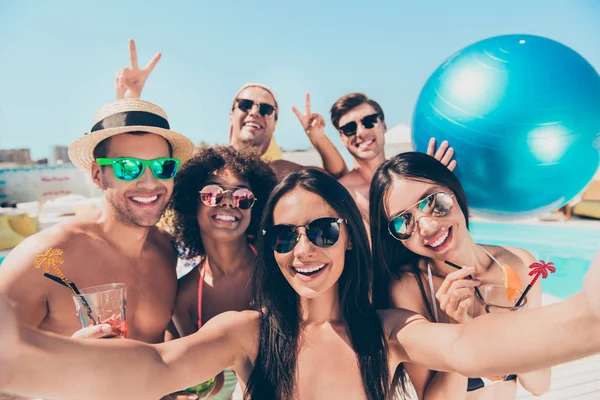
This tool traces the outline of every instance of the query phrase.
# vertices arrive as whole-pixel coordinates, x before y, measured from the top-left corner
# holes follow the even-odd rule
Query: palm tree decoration
[[[528,285],[523,293],[515,305],[516,307],[520,306],[522,302],[525,298],[527,294],[533,286],[536,283],[540,276],[545,280],[549,275],[549,273],[555,273],[556,269],[552,261],[547,263],[543,260],[539,260],[541,261],[532,263],[529,267],[531,270],[528,275],[533,277],[532,281]]]
[[[58,266],[64,264],[64,259],[62,258],[63,250],[59,249],[48,248],[44,254],[38,254],[34,263],[34,268],[40,269],[44,272],[44,276],[67,287],[73,294],[77,296],[81,295],[78,289],[74,283],[68,280],[64,274]],[[97,322],[93,316],[91,308],[85,298],[81,296],[81,299],[88,315],[95,325]],[[51,270],[55,272],[57,276],[50,274]]]
[[[33,266],[37,269],[41,269],[45,273],[49,273],[52,269],[63,281],[67,281],[64,275],[57,265],[58,264],[62,265],[64,263],[64,259],[62,258],[63,250],[57,249],[48,248],[44,254],[39,254],[36,259]]]

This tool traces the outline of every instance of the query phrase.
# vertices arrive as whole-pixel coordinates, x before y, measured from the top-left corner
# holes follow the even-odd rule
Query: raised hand
[[[146,80],[160,59],[161,57],[161,53],[156,53],[146,66],[141,69],[138,66],[138,61],[135,43],[133,39],[129,39],[130,57],[130,67],[124,67],[117,71],[116,78],[116,99],[119,100],[125,98],[139,99]]]
[[[324,129],[326,124],[324,118],[320,114],[311,112],[310,99],[310,93],[306,92],[305,114],[301,113],[295,106],[292,106],[292,110],[295,114],[300,122],[304,130],[309,137],[311,141],[315,138],[319,136],[324,135]]]
[[[440,305],[440,309],[445,312],[452,321],[458,323],[465,323],[473,318],[467,314],[473,304],[474,296],[474,288],[480,284],[480,281],[467,279],[467,276],[476,271],[472,268],[464,268],[447,275],[444,281],[435,295]]]
[[[427,154],[434,157],[443,164],[449,168],[450,172],[454,170],[457,164],[457,161],[452,159],[454,152],[454,148],[450,147],[447,141],[443,141],[440,145],[436,152],[436,138],[431,138],[428,144]]]

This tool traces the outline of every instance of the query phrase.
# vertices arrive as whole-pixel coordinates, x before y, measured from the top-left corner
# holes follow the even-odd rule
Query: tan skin
[[[433,217],[423,214],[414,205],[428,194],[441,190],[451,194],[449,189],[429,182],[397,178],[392,184],[386,198],[386,209],[389,218],[403,211],[411,211],[419,221],[412,236],[403,243],[409,250],[428,258],[432,270],[434,290],[440,308],[439,313],[440,322],[463,323],[481,315],[483,311],[480,307],[474,308],[474,287],[483,284],[503,284],[502,270],[474,241],[467,229],[464,216],[456,202],[450,214],[444,217]],[[517,386],[515,381],[501,382],[466,394],[467,378],[458,374],[433,372],[417,365],[407,363],[405,367],[420,398],[430,399],[465,398],[471,400],[515,399]],[[429,315],[414,275],[408,274],[404,279],[393,282],[389,290],[394,306],[411,310],[423,315]],[[510,265],[525,283],[530,281],[528,265],[536,261],[530,253],[522,249],[493,246],[484,246],[500,263]],[[518,375],[519,383],[534,394],[540,395],[549,389],[550,381],[550,368]],[[528,309],[541,307],[542,292],[540,282],[528,294]],[[465,271],[457,271],[443,262],[449,260],[462,265],[476,268],[471,273],[475,281],[467,280]],[[437,247],[428,246],[447,233],[451,232],[445,242]],[[422,279],[427,280],[427,267],[425,263],[421,268],[423,272]]]
[[[105,191],[101,209],[83,217],[74,218],[45,230],[25,240],[6,257],[0,270],[0,292],[6,295],[16,306],[19,320],[29,326],[64,335],[72,335],[78,328],[71,292],[66,288],[44,277],[43,272],[33,267],[37,254],[43,254],[48,248],[63,249],[64,264],[59,266],[67,278],[72,281],[80,288],[115,282],[127,283],[128,301],[127,308],[129,337],[146,342],[157,343],[161,341],[172,311],[176,287],[176,254],[168,237],[153,226],[158,220],[172,192],[173,181],[157,181],[148,169],[139,180],[131,182],[116,180],[111,167],[100,168],[94,163],[92,177],[94,182]],[[112,138],[108,157],[130,156],[145,159],[151,159],[169,156],[168,143],[156,134],[135,135],[122,134]],[[146,196],[159,195],[153,205],[140,207],[132,198],[136,196]]]
[[[194,335],[155,346],[135,341],[79,341],[46,334],[18,325],[12,307],[0,296],[0,367],[0,390],[31,396],[51,396],[66,399],[103,399],[126,395],[131,399],[155,398],[210,378],[225,368],[231,367],[245,383],[248,379],[258,352],[259,316],[255,311],[227,312],[216,316]],[[511,372],[521,373],[587,356],[600,351],[600,254],[593,263],[586,279],[584,291],[556,305],[515,313],[492,314],[476,318],[464,324],[431,323],[418,314],[405,310],[394,309],[380,312],[390,351],[389,360],[391,372],[401,362],[414,362],[434,370],[459,372],[468,376],[499,375]],[[343,267],[345,250],[352,245],[343,223],[337,244],[325,249],[314,246],[303,236],[291,254],[277,255],[279,268],[300,298],[303,345],[299,350],[295,399],[328,398],[365,399],[357,363],[341,325],[337,281]],[[283,196],[274,211],[274,223],[302,224],[323,216],[339,217],[334,210],[317,195],[298,188]],[[326,263],[328,270],[309,283],[294,276],[291,266],[310,266],[316,263]],[[112,383],[98,386],[89,394],[89,388],[99,381]],[[297,207],[299,201],[312,207]],[[496,343],[491,349],[488,341]]]
[[[251,216],[251,210],[243,210],[235,207],[230,196],[226,196],[217,207],[208,207],[199,200],[198,221],[206,254],[205,272],[202,295],[202,325],[206,324],[213,317],[227,311],[242,311],[250,308],[251,295],[249,281],[256,256],[250,249],[246,234]],[[177,295],[173,318],[179,337],[191,335],[198,330],[198,293],[200,278],[200,268],[196,268],[178,281]],[[227,191],[235,187],[251,188],[246,180],[225,169],[216,172],[206,183],[224,186]],[[233,223],[216,220],[217,215],[230,215],[239,220]],[[210,397],[218,393],[223,383],[223,375],[219,374],[217,384]]]
[[[369,222],[369,192],[371,183],[376,170],[385,160],[385,154],[384,150],[385,140],[384,136],[387,129],[385,121],[379,120],[377,125],[370,129],[364,128],[360,122],[363,117],[377,113],[370,104],[364,103],[347,112],[341,117],[339,123],[340,128],[350,122],[357,122],[357,131],[355,135],[349,137],[340,133],[341,141],[351,155],[354,163],[354,168],[338,181],[350,192],[356,203],[366,224]],[[436,139],[431,139],[426,153],[432,155],[452,171],[456,166],[456,161],[451,159],[455,151],[444,140],[436,152]]]
[[[274,114],[264,117],[260,114],[258,105],[254,105],[252,109],[247,112],[242,111],[236,105],[230,113],[230,143],[234,148],[241,149],[254,146],[262,155],[266,152],[277,124]],[[306,111],[304,115],[293,106],[293,111],[299,119],[312,144],[316,147],[324,160],[324,165],[328,172],[335,176],[342,176],[346,171],[345,162],[333,144],[324,133],[324,120],[317,114],[310,112],[310,96],[307,92],[306,105]],[[250,86],[242,91],[236,98],[252,100],[257,103],[264,103],[275,106],[275,100],[271,94],[262,87]],[[275,160],[270,164],[280,179],[290,173],[298,170],[303,167],[296,163],[285,160]]]
[[[249,281],[255,257],[249,246],[246,233],[251,217],[251,210],[242,210],[235,207],[229,195],[216,207],[209,207],[200,202],[198,219],[207,260],[202,295],[202,325],[215,316],[226,311],[240,311],[249,309],[251,299]],[[198,289],[200,274],[198,267],[179,281],[174,319],[178,331],[183,337],[198,331]],[[216,184],[228,187],[243,187],[251,189],[247,181],[227,170],[216,172],[206,184]],[[218,221],[215,216],[224,214],[233,216],[239,220],[233,223]]]
[[[165,328],[169,323],[174,303],[177,281],[176,271],[177,257],[169,237],[152,225],[158,221],[172,192],[173,181],[157,181],[148,169],[139,180],[131,182],[120,181],[115,178],[111,167],[100,168],[94,163],[91,173],[93,180],[105,193],[101,209],[81,217],[76,217],[31,236],[10,252],[4,261],[0,270],[0,293],[4,294],[15,304],[18,318],[23,324],[59,334],[69,336],[78,330],[78,326],[71,292],[66,288],[44,277],[43,272],[33,267],[37,255],[42,254],[49,248],[62,249],[64,262],[59,269],[80,288],[115,282],[127,283],[127,308],[128,338],[150,343],[159,343],[163,341]],[[107,158],[127,156],[145,159],[169,157],[167,141],[156,135],[123,135],[112,137]],[[132,196],[146,196],[155,194],[159,196],[153,206],[141,208],[132,200]],[[107,333],[99,331],[93,334],[100,337]]]

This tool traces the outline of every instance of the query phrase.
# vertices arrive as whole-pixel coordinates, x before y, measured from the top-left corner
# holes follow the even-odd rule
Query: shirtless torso
[[[339,181],[350,193],[358,207],[363,220],[368,226],[369,220],[369,199],[370,181],[367,181],[364,176],[354,169],[340,179]]]
[[[141,253],[136,257],[121,252],[104,233],[96,213],[83,218],[73,219],[45,230],[27,239],[7,256],[0,269],[0,293],[6,294],[15,305],[20,319],[25,324],[63,335],[72,335],[78,328],[71,291],[43,276],[43,271],[34,268],[35,257],[50,248],[63,250],[64,264],[58,266],[68,279],[74,282],[79,289],[91,286],[119,282],[127,284],[127,305],[128,337],[150,343],[157,343],[162,341],[173,310],[176,290],[176,253],[168,237],[156,228],[150,229]]]

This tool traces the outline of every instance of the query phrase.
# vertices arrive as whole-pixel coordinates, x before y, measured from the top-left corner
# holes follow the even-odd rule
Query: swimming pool
[[[479,221],[471,223],[471,231],[476,243],[520,247],[529,251],[539,260],[552,261],[557,269],[556,273],[551,275],[543,281],[543,292],[556,297],[565,298],[581,290],[584,276],[600,245],[600,229],[593,229],[556,225],[533,225],[513,223],[492,223]]]

